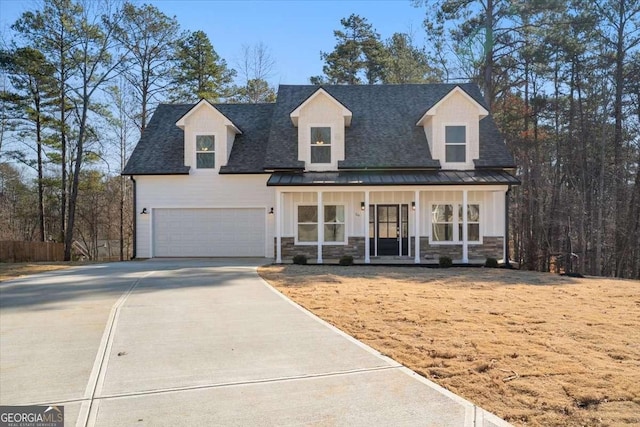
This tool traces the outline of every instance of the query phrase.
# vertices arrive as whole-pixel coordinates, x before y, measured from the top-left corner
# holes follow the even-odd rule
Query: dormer
[[[474,159],[479,159],[479,121],[489,115],[488,111],[461,88],[456,86],[439,101],[425,112],[416,125],[424,128],[425,133],[433,159],[439,160],[442,168],[449,170],[467,170],[474,169]]]
[[[305,170],[315,171],[338,170],[338,161],[344,160],[345,154],[345,128],[350,126],[353,113],[321,87],[309,97],[290,113],[290,117],[294,126],[298,128],[298,160],[305,162]]]
[[[243,132],[228,118],[217,109],[214,105],[203,99],[193,107],[177,121],[175,125],[184,130],[184,164],[191,167],[190,173],[202,173],[218,172],[220,167],[227,164],[236,135]]]

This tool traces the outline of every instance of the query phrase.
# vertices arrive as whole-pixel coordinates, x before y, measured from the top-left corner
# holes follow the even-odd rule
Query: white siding
[[[267,257],[273,257],[274,215],[266,214],[275,204],[275,189],[265,186],[269,175],[237,175],[196,174],[180,176],[135,176],[136,181],[137,203],[137,258],[147,258],[151,256],[152,240],[151,230],[152,224],[153,210],[159,208],[259,208],[265,211],[266,230],[265,249]],[[139,214],[145,207],[150,214],[145,215]]]
[[[327,95],[321,94],[311,100],[301,109],[298,121],[298,159],[305,162],[307,170],[337,170],[337,162],[344,159],[345,152],[344,143],[344,118],[342,110],[333,100],[329,99]],[[311,127],[331,127],[332,131],[332,135],[331,164],[327,166],[323,165],[310,165],[310,131]]]
[[[323,192],[323,205],[345,205],[345,216],[346,232],[348,236],[364,236],[363,219],[363,215],[359,204],[364,200],[364,192]],[[316,193],[308,192],[303,193],[285,193],[284,199],[283,210],[284,219],[283,224],[283,237],[294,237],[296,224],[296,206],[306,204],[313,205],[317,205],[317,197]]]
[[[186,119],[184,128],[185,144],[184,160],[186,165],[192,167],[190,174],[205,174],[210,175],[219,170],[220,166],[226,165],[230,152],[235,136],[235,132],[224,124],[225,119],[223,115],[208,105],[201,105],[198,109],[192,112]],[[215,145],[216,169],[203,169],[199,170],[195,168],[195,141],[196,135],[209,134],[215,135]]]
[[[505,190],[478,191],[476,187],[468,187],[468,203],[477,203],[481,205],[481,224],[483,236],[504,236],[504,198]],[[344,204],[346,208],[346,220],[348,236],[359,237],[364,236],[364,216],[361,210],[361,204],[364,200],[364,191],[347,192],[323,191],[323,201],[324,205],[337,204]],[[427,237],[430,233],[430,212],[432,203],[462,203],[462,190],[458,188],[454,190],[437,190],[421,191],[420,197],[421,201],[421,235]],[[293,237],[295,233],[296,221],[296,206],[303,204],[315,205],[317,201],[317,196],[315,192],[299,192],[295,193],[284,193],[282,237]],[[409,206],[409,227],[410,235],[414,236],[414,227],[415,215],[411,208],[411,203],[415,200],[414,187],[407,191],[383,191],[377,188],[370,190],[370,204],[405,204]]]
[[[443,169],[474,169],[473,159],[479,158],[479,122],[478,105],[461,94],[456,92],[443,101],[437,108],[436,114],[425,121],[425,133],[430,140],[430,148],[434,159],[440,160]],[[449,164],[445,163],[445,125],[466,125],[466,140],[467,144],[466,163],[462,164]]]
[[[481,232],[483,236],[504,236],[504,224],[505,210],[504,201],[505,191],[475,191],[472,187],[468,193],[468,203],[477,203],[481,205]],[[429,236],[431,228],[430,225],[431,205],[435,203],[462,203],[462,191],[456,190],[450,191],[427,191],[421,193],[421,206],[422,236]]]

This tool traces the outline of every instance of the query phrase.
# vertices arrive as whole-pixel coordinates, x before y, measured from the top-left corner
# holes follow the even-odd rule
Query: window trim
[[[193,137],[193,154],[193,169],[198,171],[205,172],[217,171],[218,167],[218,160],[217,156],[218,150],[218,146],[217,142],[219,138],[217,133],[213,132],[194,132]],[[214,140],[214,147],[213,151],[214,157],[214,168],[197,168],[197,157],[198,153],[206,153],[203,151],[197,151],[197,140],[198,136],[213,136]]]
[[[299,235],[298,230],[300,224],[306,224],[310,225],[314,224],[318,227],[319,223],[316,219],[316,223],[299,223],[299,206],[306,206],[313,207],[317,208],[317,204],[301,202],[295,203],[294,208],[294,241],[295,245],[306,246],[304,245],[313,246],[317,245],[317,241],[299,241]],[[319,233],[319,228],[317,231],[317,236]]]
[[[344,222],[326,222],[322,223],[322,227],[328,224],[342,224],[344,227],[344,241],[330,242],[322,242],[323,247],[332,245],[337,246],[342,246],[347,245],[349,236],[347,227],[348,209],[348,205],[345,203],[329,203],[321,205],[323,209],[328,206],[344,206]],[[294,233],[294,244],[298,246],[318,246],[318,240],[312,242],[302,241],[299,240],[298,229],[299,224],[298,217],[298,208],[301,206],[312,206],[318,208],[317,204],[306,202],[296,202],[294,205],[294,215],[293,219]],[[319,227],[321,223],[318,222],[314,223],[301,223],[304,224],[314,224]],[[319,234],[319,228],[318,230],[318,236]]]
[[[472,205],[478,205],[478,221],[473,221],[469,222],[468,216],[467,219],[467,227],[471,224],[478,224],[478,234],[479,240],[468,240],[468,243],[473,244],[477,244],[482,242],[482,231],[481,226],[482,212],[482,208],[480,203],[476,202],[468,203],[467,202],[467,206]],[[459,229],[464,225],[464,220],[460,221],[459,216],[460,211],[462,208],[462,203],[458,203],[458,211],[455,213],[458,218],[458,235],[460,233]],[[461,242],[462,237],[458,236]]]
[[[442,130],[443,152],[443,163],[447,165],[467,165],[469,162],[469,123],[465,122],[446,122],[442,124]],[[454,127],[456,126],[463,126],[465,129],[465,140],[464,144],[458,143],[452,143],[448,144],[446,141],[446,127]],[[455,145],[457,146],[464,145],[465,149],[465,161],[461,162],[447,162],[446,150],[448,145]]]
[[[429,242],[435,244],[455,244],[459,242],[456,239],[456,229],[457,225],[456,218],[457,211],[454,209],[458,206],[454,203],[446,202],[439,202],[435,203],[431,203],[429,211],[428,210],[429,216]],[[434,207],[442,205],[451,205],[452,209],[452,222],[436,222],[436,224],[451,224],[452,228],[452,240],[443,240],[441,241],[433,239],[433,224],[434,226],[433,215]]]
[[[344,228],[344,237],[343,241],[323,241],[323,245],[346,245],[348,241],[347,226],[347,208],[346,204],[331,203],[333,204],[324,204],[323,208],[330,206],[342,206],[344,213],[344,218],[343,222],[330,222],[326,221],[326,217],[324,218],[325,220],[323,224],[323,229],[327,225],[342,225]],[[323,231],[323,237],[326,237],[326,235]]]
[[[458,217],[459,210],[463,203],[462,202],[444,201],[434,201],[429,204],[427,227],[429,234],[429,245],[461,245],[464,243],[461,236],[459,234],[459,228],[464,223],[460,221]],[[438,241],[433,239],[433,222],[432,218],[433,212],[433,207],[437,205],[451,205],[453,208],[453,236],[454,240],[448,241]],[[478,205],[479,219],[478,223],[479,231],[479,240],[475,241],[467,240],[468,245],[483,245],[483,218],[485,217],[483,207],[483,203],[477,201],[467,202],[467,205]]]
[[[308,164],[311,168],[316,167],[325,167],[334,165],[334,161],[335,157],[334,153],[335,137],[335,132],[333,124],[321,123],[309,123],[307,131],[308,139]],[[315,163],[311,161],[312,157],[311,151],[314,146],[330,146],[330,163]],[[314,144],[311,138],[311,132],[313,128],[329,128],[331,140],[330,144],[324,144],[322,145]]]

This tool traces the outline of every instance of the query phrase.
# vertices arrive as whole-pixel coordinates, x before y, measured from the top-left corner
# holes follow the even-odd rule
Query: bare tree
[[[145,128],[153,106],[166,91],[171,82],[175,44],[179,37],[179,25],[175,17],[169,17],[154,6],[145,3],[139,7],[131,3],[125,3],[123,10],[123,18],[117,29],[116,36],[129,51],[127,63],[125,69],[125,75],[131,84],[140,109],[137,119],[137,125],[142,133]]]
[[[275,91],[269,84],[267,80],[273,76],[275,65],[275,61],[272,56],[270,50],[264,43],[260,42],[252,46],[243,44],[241,57],[237,60],[235,65],[239,76],[241,80],[241,86],[237,88],[236,95],[232,97],[232,101],[239,102],[258,103],[263,102],[275,102]]]

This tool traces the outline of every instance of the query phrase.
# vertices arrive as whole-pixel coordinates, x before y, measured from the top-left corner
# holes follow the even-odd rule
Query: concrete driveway
[[[446,426],[509,425],[496,417],[428,381],[323,322],[279,294],[258,277],[255,267],[265,260],[158,260],[85,266],[0,283],[0,405],[64,404],[66,426],[285,425],[395,425]]]

